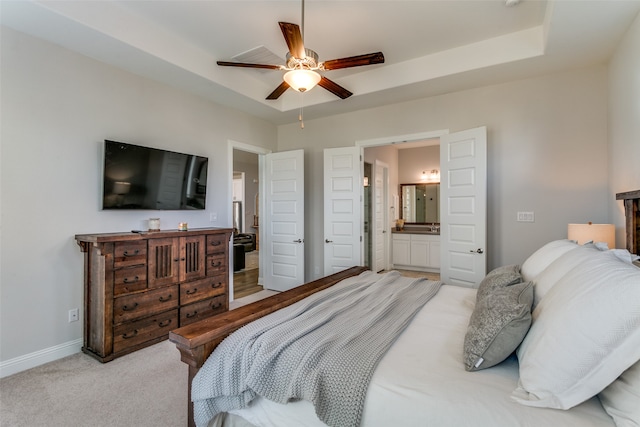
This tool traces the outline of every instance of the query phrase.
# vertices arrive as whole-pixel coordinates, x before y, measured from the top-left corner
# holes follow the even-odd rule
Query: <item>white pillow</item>
[[[531,328],[517,352],[520,363],[520,377],[518,387],[513,393],[512,398],[522,404],[530,406],[568,409],[586,400],[600,392],[640,358],[640,269],[622,261],[610,252],[597,252],[589,255],[588,259],[564,275],[549,291],[532,313],[533,320]]]
[[[563,254],[580,246],[576,242],[566,239],[549,242],[530,255],[522,265],[520,271],[524,281],[535,281],[535,277],[543,271],[546,267]]]
[[[601,402],[606,411],[614,420],[617,427],[636,427],[640,426],[640,360],[626,371],[615,381],[601,392],[599,395]]]
[[[571,270],[581,263],[587,262],[591,255],[601,253],[595,248],[577,245],[561,255],[547,266],[542,272],[535,276],[534,287],[534,296],[533,309],[537,306],[540,301],[558,281],[560,279]]]

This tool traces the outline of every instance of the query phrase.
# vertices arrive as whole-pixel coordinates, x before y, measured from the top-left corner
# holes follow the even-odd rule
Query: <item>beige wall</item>
[[[133,75],[2,27],[1,71],[0,190],[1,227],[0,252],[0,359],[3,367],[42,361],[79,351],[83,322],[67,323],[67,310],[82,306],[82,256],[72,237],[75,233],[130,230],[144,226],[145,212],[103,212],[99,211],[101,140],[110,138],[187,151],[211,157],[209,184],[219,190],[209,193],[207,212],[169,213],[160,215],[164,225],[187,220],[192,227],[230,225],[231,172],[228,167],[228,140],[279,151],[305,148],[307,275],[317,266],[322,270],[322,148],[352,146],[358,141],[448,129],[452,132],[484,125],[488,127],[488,196],[489,268],[508,263],[519,263],[544,242],[566,236],[566,223],[579,221],[616,222],[620,244],[622,221],[620,203],[612,200],[614,192],[640,189],[640,104],[640,25],[638,17],[620,44],[610,67],[601,66],[492,86],[306,122],[304,131],[296,124],[277,127],[245,114],[215,105],[196,96]],[[536,223],[515,223],[518,210],[535,211]],[[210,211],[218,213],[218,223],[209,222]]]
[[[609,196],[622,192],[640,190],[640,14],[634,22],[619,45],[609,68]],[[616,240],[619,247],[624,247],[625,237],[624,209],[621,200],[614,204],[609,203],[611,211],[611,220],[616,226]]]
[[[177,228],[178,222],[187,221],[190,227],[229,226],[231,206],[231,172],[228,165],[228,140],[275,149],[277,130],[275,126],[246,114],[216,105],[199,97],[140,77],[3,27],[1,53],[1,182],[0,202],[2,207],[0,293],[0,361],[22,363],[18,357],[46,349],[46,354],[34,356],[37,361],[79,351],[82,334],[82,320],[69,324],[67,314],[69,309],[83,307],[83,257],[74,239],[74,234],[121,231],[145,228],[149,211],[116,212],[100,210],[102,145],[105,138],[202,155],[210,157],[207,211],[151,211],[161,218],[161,228]],[[218,222],[209,222],[209,212],[217,212]]]
[[[485,125],[488,130],[488,268],[511,263],[520,263],[536,249],[549,240],[565,237],[568,222],[609,221],[608,204],[612,198],[608,187],[607,100],[607,69],[603,65],[590,68],[448,94],[306,122],[302,131],[297,124],[280,126],[278,132],[278,151],[304,148],[306,159],[306,212],[312,212],[306,223],[307,272],[322,264],[322,205],[322,149],[328,147],[353,146],[357,141],[431,132],[448,129],[453,132]],[[516,218],[517,211],[534,211],[535,223],[517,223]]]

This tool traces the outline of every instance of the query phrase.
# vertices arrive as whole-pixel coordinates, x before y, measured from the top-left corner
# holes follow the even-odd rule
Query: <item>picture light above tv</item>
[[[120,142],[105,140],[104,147],[103,192],[103,209],[108,210],[120,209],[161,210],[205,210],[207,180],[208,158],[159,149],[151,148]]]

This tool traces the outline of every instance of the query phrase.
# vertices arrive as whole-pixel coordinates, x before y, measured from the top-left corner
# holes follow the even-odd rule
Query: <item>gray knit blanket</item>
[[[192,382],[192,396],[196,426],[205,426],[217,413],[244,408],[258,395],[282,404],[294,400],[303,399],[313,403],[318,418],[329,426],[356,427],[360,425],[367,388],[374,370],[382,356],[423,305],[437,293],[442,283],[427,280],[403,277],[395,271],[384,274],[378,274],[367,271],[308,297],[301,301],[248,324],[225,339],[210,356]]]

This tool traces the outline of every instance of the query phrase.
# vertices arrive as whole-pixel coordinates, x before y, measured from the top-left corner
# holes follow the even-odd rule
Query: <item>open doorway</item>
[[[234,148],[233,155],[232,222],[234,230],[233,239],[233,299],[237,300],[259,292],[263,290],[260,280],[260,268],[259,209],[260,203],[259,180],[259,154]]]
[[[396,269],[412,277],[426,277],[436,269],[430,268],[410,268],[403,263],[396,265],[398,246],[395,241],[396,233],[396,220],[403,217],[401,203],[400,184],[426,182],[425,171],[440,170],[439,134],[432,133],[382,141],[378,140],[363,144],[365,185],[363,201],[363,211],[365,224],[363,253],[366,264],[377,269]],[[387,187],[376,186],[376,176],[385,177],[385,170]],[[378,224],[378,234],[373,226],[376,217],[380,218],[385,224]],[[401,239],[407,239],[409,233],[406,229]],[[409,242],[401,241],[404,245],[411,246]],[[417,225],[422,221],[412,220]],[[379,169],[383,169],[381,174]]]

